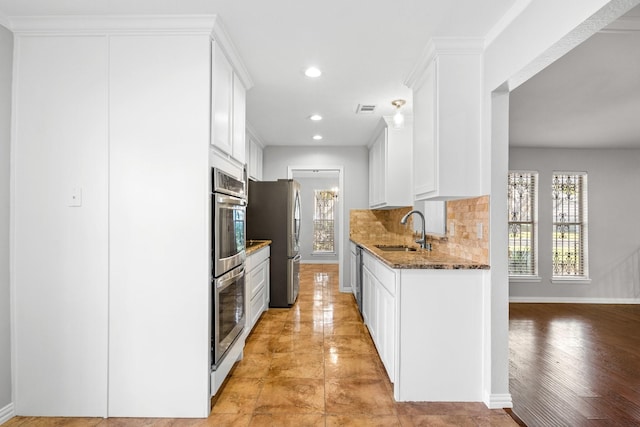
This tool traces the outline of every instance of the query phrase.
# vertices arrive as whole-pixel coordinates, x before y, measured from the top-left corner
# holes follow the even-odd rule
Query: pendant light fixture
[[[391,102],[391,103],[395,108],[396,106],[396,112],[393,117],[393,124],[395,128],[402,128],[404,125],[404,116],[401,111],[401,108],[405,105],[406,101],[402,99],[398,99]]]

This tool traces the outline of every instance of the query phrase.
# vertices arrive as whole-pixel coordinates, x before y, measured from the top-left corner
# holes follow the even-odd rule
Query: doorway
[[[344,236],[344,216],[342,199],[343,193],[343,168],[339,166],[334,167],[322,166],[289,166],[288,171],[288,178],[293,179],[300,183],[301,191],[301,214],[300,252],[303,264],[337,264],[340,272],[343,272]],[[342,274],[340,274],[340,280],[339,289],[343,290]]]

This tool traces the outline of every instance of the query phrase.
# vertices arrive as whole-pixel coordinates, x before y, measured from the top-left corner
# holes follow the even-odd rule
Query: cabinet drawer
[[[258,292],[253,299],[251,299],[250,305],[251,327],[253,327],[261,315],[265,308],[265,300],[264,295],[265,289],[261,288]]]
[[[264,261],[270,257],[270,246],[267,246],[253,253],[247,257],[246,264],[246,271],[251,272],[254,268],[258,266]]]
[[[374,276],[392,296],[395,296],[396,288],[396,273],[365,251],[363,254],[363,260],[364,264]]]
[[[266,287],[268,277],[267,277],[269,269],[267,267],[267,260],[259,266],[250,271],[248,274],[249,275],[248,280],[249,286],[247,298],[251,300]]]

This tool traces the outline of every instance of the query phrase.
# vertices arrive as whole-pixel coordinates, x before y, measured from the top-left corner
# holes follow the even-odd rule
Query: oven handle
[[[237,279],[245,274],[245,267],[243,266],[234,270],[223,275],[217,279],[215,279],[215,283],[216,289],[223,289],[231,284]]]
[[[225,195],[216,195],[216,199],[217,203],[228,204],[233,205],[244,206],[247,204],[246,200],[239,198],[231,196]]]
[[[296,262],[300,262],[302,257],[301,256],[299,253],[298,255],[296,255],[293,259],[294,264]]]

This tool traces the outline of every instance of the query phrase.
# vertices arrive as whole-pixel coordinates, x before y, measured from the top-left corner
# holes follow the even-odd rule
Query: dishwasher
[[[363,293],[362,291],[363,289],[363,248],[357,244],[356,249],[356,279],[355,296],[359,312],[362,316]]]

